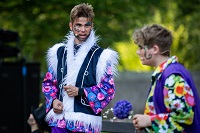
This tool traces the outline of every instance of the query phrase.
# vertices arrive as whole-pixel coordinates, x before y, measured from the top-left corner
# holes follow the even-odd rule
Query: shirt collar
[[[159,79],[161,77],[162,73],[166,68],[169,64],[174,63],[178,61],[178,58],[175,56],[170,57],[167,61],[166,61],[161,64],[157,67],[152,75],[152,81],[154,82],[155,79]]]
[[[81,44],[74,44],[74,56],[76,54],[81,46]]]

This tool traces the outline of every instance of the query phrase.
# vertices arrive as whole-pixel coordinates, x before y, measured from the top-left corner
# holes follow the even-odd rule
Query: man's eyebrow
[[[83,24],[78,23],[74,24],[77,25],[81,26]]]

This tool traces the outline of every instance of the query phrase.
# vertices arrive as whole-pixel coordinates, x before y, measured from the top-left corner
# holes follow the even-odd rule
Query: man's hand
[[[63,106],[62,102],[57,99],[56,98],[53,102],[53,109],[54,113],[61,114],[63,110]]]
[[[71,85],[66,85],[68,86],[63,86],[63,87],[67,93],[69,97],[74,97],[78,95],[79,88]]]
[[[136,130],[139,131],[140,131],[147,127],[151,126],[151,117],[148,115],[136,114],[135,116],[134,114],[133,120],[133,124]]]

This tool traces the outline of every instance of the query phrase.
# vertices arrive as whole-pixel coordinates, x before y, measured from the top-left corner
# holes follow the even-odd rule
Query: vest
[[[92,86],[97,85],[96,80],[96,68],[98,60],[103,50],[103,49],[98,46],[94,45],[90,50],[86,56],[82,65],[79,71],[75,86],[78,87],[88,87]],[[67,50],[64,54],[64,52],[65,46],[60,46],[62,47],[58,48],[57,55],[58,62],[57,67],[57,81],[58,85],[57,88],[60,88],[59,86],[60,85],[61,85],[62,80],[62,76],[65,75],[67,74],[67,64],[62,63],[66,61]],[[86,95],[81,96],[77,95],[79,96],[74,97],[74,112],[80,112],[93,115],[100,116],[101,116],[101,113],[95,114],[91,107],[89,106],[85,96]],[[60,100],[62,101],[62,97],[60,94],[60,89],[57,93],[58,96],[60,96]],[[65,69],[61,69],[63,66],[63,64]],[[86,105],[83,105],[82,103],[83,101]],[[63,75],[62,75],[62,71],[63,71]],[[89,62],[89,66],[88,64]],[[83,84],[82,82],[83,80]],[[87,104],[88,106],[86,106]]]
[[[195,101],[195,106],[193,106],[194,115],[194,119],[192,125],[188,126],[185,127],[186,132],[189,133],[199,133],[200,131],[200,122],[199,124],[200,116],[200,101],[196,87],[192,78],[192,77],[189,72],[184,66],[177,62],[171,64],[166,68],[162,74],[162,75],[158,81],[156,82],[156,86],[153,98],[153,100],[155,108],[157,114],[162,113],[168,113],[164,105],[164,96],[160,94],[163,94],[164,82],[168,76],[169,76],[172,74],[178,74],[182,76],[184,78],[191,88],[192,89]]]

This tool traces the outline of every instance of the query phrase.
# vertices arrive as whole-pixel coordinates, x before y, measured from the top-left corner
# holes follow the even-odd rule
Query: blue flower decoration
[[[124,119],[129,117],[131,113],[132,109],[132,104],[129,102],[125,100],[122,100],[118,101],[115,105],[113,109],[114,116],[118,118],[119,119]]]

